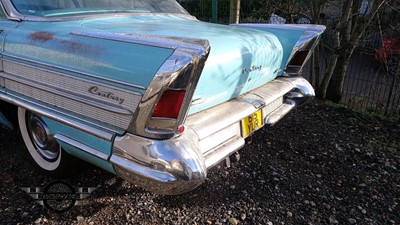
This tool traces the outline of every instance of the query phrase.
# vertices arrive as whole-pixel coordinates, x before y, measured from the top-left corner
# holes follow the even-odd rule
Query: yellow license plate
[[[241,123],[242,137],[246,137],[256,130],[263,126],[264,124],[262,112],[261,108],[260,110],[257,111],[242,119]]]

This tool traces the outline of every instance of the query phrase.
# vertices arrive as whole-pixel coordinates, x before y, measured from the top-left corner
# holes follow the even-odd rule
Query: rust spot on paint
[[[78,41],[74,40],[64,39],[58,37],[53,33],[45,31],[37,31],[39,32],[34,32],[30,34],[29,34],[28,38],[30,39],[31,43],[32,44],[36,45],[41,43],[45,43],[50,41],[54,44],[53,48],[57,48],[54,50],[58,50],[73,54],[90,54],[95,55],[100,54],[100,48],[96,46],[91,45],[91,44]]]
[[[54,34],[49,32],[41,31],[37,32],[35,32],[30,34],[29,37],[29,39],[33,41],[46,42],[53,39],[54,38]]]
[[[72,53],[84,53],[95,54],[99,54],[100,52],[99,48],[97,48],[94,46],[90,45],[86,43],[76,41],[68,40],[63,40],[59,42],[61,43],[67,48],[67,52]]]

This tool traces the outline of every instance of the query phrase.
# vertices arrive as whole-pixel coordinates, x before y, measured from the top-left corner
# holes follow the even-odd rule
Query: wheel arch
[[[0,122],[1,122],[5,125],[13,129],[18,127],[18,107],[15,105],[9,103],[2,100],[0,100]]]

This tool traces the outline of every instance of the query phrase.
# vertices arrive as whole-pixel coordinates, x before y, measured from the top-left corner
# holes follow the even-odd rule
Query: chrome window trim
[[[8,13],[7,12],[4,7],[2,1],[0,1],[0,10],[2,11],[3,15],[4,16],[0,16],[1,19],[7,18]]]
[[[17,11],[15,9],[11,2],[8,0],[1,0],[2,6],[6,15],[7,19],[19,21],[21,21],[23,16]]]

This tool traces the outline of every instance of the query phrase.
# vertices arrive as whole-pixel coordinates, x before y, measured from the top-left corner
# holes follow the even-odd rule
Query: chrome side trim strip
[[[5,73],[0,73],[0,80],[3,76],[8,81],[12,81],[34,88],[56,95],[60,96],[85,104],[111,112],[119,114],[130,115],[134,113],[127,109],[115,107],[98,101],[94,101],[87,98],[83,98],[83,96],[76,95],[72,93],[65,91],[58,90],[54,88],[42,83],[32,82],[14,75],[9,74]],[[9,89],[13,91],[17,91],[11,89],[7,87],[5,88]],[[32,97],[34,96],[29,96]]]
[[[23,63],[27,63],[39,65],[39,66],[59,70],[67,73],[71,73],[79,75],[96,79],[102,81],[104,81],[125,86],[134,88],[142,90],[146,90],[146,88],[142,86],[129,83],[106,78],[92,74],[87,73],[71,69],[64,67],[53,65],[42,62],[37,61],[13,55],[7,54],[8,53],[3,53],[3,60],[6,61],[13,61],[17,60]]]
[[[76,118],[73,119],[66,116],[59,112],[55,112],[54,110],[47,109],[32,102],[25,100],[21,99],[17,96],[12,95],[0,92],[0,99],[15,105],[26,109],[35,113],[65,124],[68,126],[78,129],[90,134],[108,141],[112,141],[114,134],[118,131],[110,131],[114,133],[106,132],[106,128],[96,128],[96,126],[90,126]],[[59,113],[59,115],[56,114]]]
[[[65,136],[61,134],[56,134],[55,133],[54,138],[64,143],[72,146],[76,148],[92,155],[96,157],[104,160],[107,161],[109,157],[110,156],[106,154],[91,147],[84,144],[80,142]]]
[[[35,87],[33,87],[6,79],[6,88],[9,93],[17,93],[22,96],[26,96],[26,98],[31,98],[38,101],[48,104],[49,107],[55,108],[55,110],[65,110],[65,113],[70,112],[79,115],[81,118],[81,120],[89,120],[98,121],[99,124],[103,123],[112,126],[117,127],[124,130],[128,127],[132,119],[132,114],[118,114],[111,112],[102,109],[97,106],[95,107],[88,104],[79,102],[73,99],[70,99],[64,96],[57,95],[50,92],[41,90]]]

